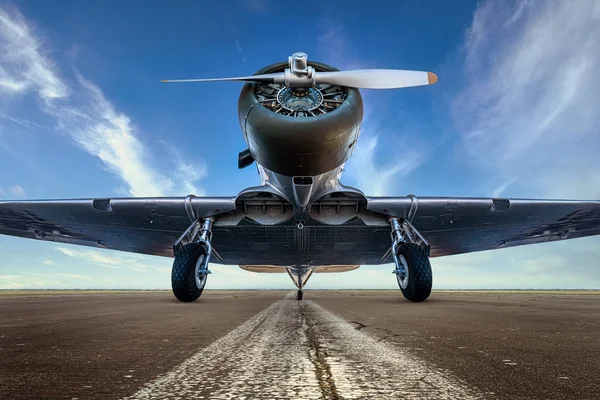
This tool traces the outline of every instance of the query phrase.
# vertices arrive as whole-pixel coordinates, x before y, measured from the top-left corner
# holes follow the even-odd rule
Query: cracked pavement
[[[426,303],[414,304],[403,300],[399,291],[308,291],[303,302],[295,301],[293,291],[206,291],[198,303],[182,304],[169,293],[41,295],[0,296],[0,398],[23,399],[151,399],[156,398],[233,399],[254,398],[359,399],[442,399],[446,398],[549,399],[599,399],[600,387],[595,378],[600,374],[600,295],[565,295],[470,293],[434,293]]]

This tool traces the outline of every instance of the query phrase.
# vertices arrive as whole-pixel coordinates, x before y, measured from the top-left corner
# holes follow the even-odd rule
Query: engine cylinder
[[[258,83],[247,83],[243,86],[238,103],[238,115],[244,138],[254,159],[269,170],[288,176],[315,176],[332,170],[342,165],[352,153],[359,133],[363,115],[363,107],[360,93],[357,89],[324,85],[319,85],[311,91],[306,90],[289,93],[289,89],[272,84]],[[262,74],[284,71],[289,63],[277,63],[259,70],[255,74]],[[312,66],[317,71],[338,71],[333,67],[325,64],[309,61],[308,65]],[[293,102],[286,103],[291,97]]]

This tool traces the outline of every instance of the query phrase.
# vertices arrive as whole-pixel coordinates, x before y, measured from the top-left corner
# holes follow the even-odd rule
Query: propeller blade
[[[220,78],[198,79],[191,79],[169,80],[161,80],[161,82],[165,82],[169,83],[174,82],[201,82],[224,81],[251,81],[273,83],[284,83],[284,73],[275,73],[249,76],[245,77]]]
[[[365,70],[337,71],[331,72],[316,72],[316,82],[325,84],[366,89],[391,89],[417,86],[435,84],[438,79],[434,73],[421,71],[400,70],[386,69],[367,69]]]

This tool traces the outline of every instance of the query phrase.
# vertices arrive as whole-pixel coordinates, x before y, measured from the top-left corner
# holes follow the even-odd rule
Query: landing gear
[[[425,240],[408,221],[403,221],[402,225],[397,218],[393,218],[389,221],[392,227],[392,236],[393,240],[392,249],[392,254],[395,262],[396,268],[393,272],[396,274],[399,287],[407,300],[414,302],[421,302],[427,299],[431,293],[432,285],[432,272],[429,257],[429,245]]]
[[[298,266],[293,266],[285,267],[294,284],[298,289],[296,299],[300,302],[303,298],[303,289],[308,280],[312,275],[316,267],[310,266],[296,265]]]
[[[398,284],[405,298],[413,302],[421,302],[427,299],[431,293],[432,285],[432,275],[431,266],[428,257],[421,247],[413,243],[408,243],[400,246],[397,254],[398,264],[396,273]]]
[[[191,243],[184,246],[182,250],[178,252],[175,258],[172,269],[172,289],[175,296],[178,300],[185,302],[191,302],[199,298],[206,284],[208,272],[206,268],[206,258],[205,249],[199,244],[195,243]]]
[[[212,249],[210,242],[212,226],[213,222],[212,218],[208,218],[203,221],[201,226],[199,221],[195,221],[174,245],[175,258],[173,263],[171,280],[173,293],[178,300],[185,302],[190,302],[194,301],[200,297],[206,284],[208,273],[209,275],[208,265]]]

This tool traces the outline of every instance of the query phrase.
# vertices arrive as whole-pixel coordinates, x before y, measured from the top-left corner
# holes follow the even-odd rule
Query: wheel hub
[[[396,273],[399,286],[403,289],[406,289],[408,285],[409,278],[409,274],[408,263],[404,256],[400,254],[398,256],[398,261],[399,265],[398,272]]]
[[[204,265],[205,257],[205,255],[201,255],[198,259],[195,266],[195,273],[194,273],[196,285],[199,289],[203,288],[206,282],[207,278],[207,270]]]

